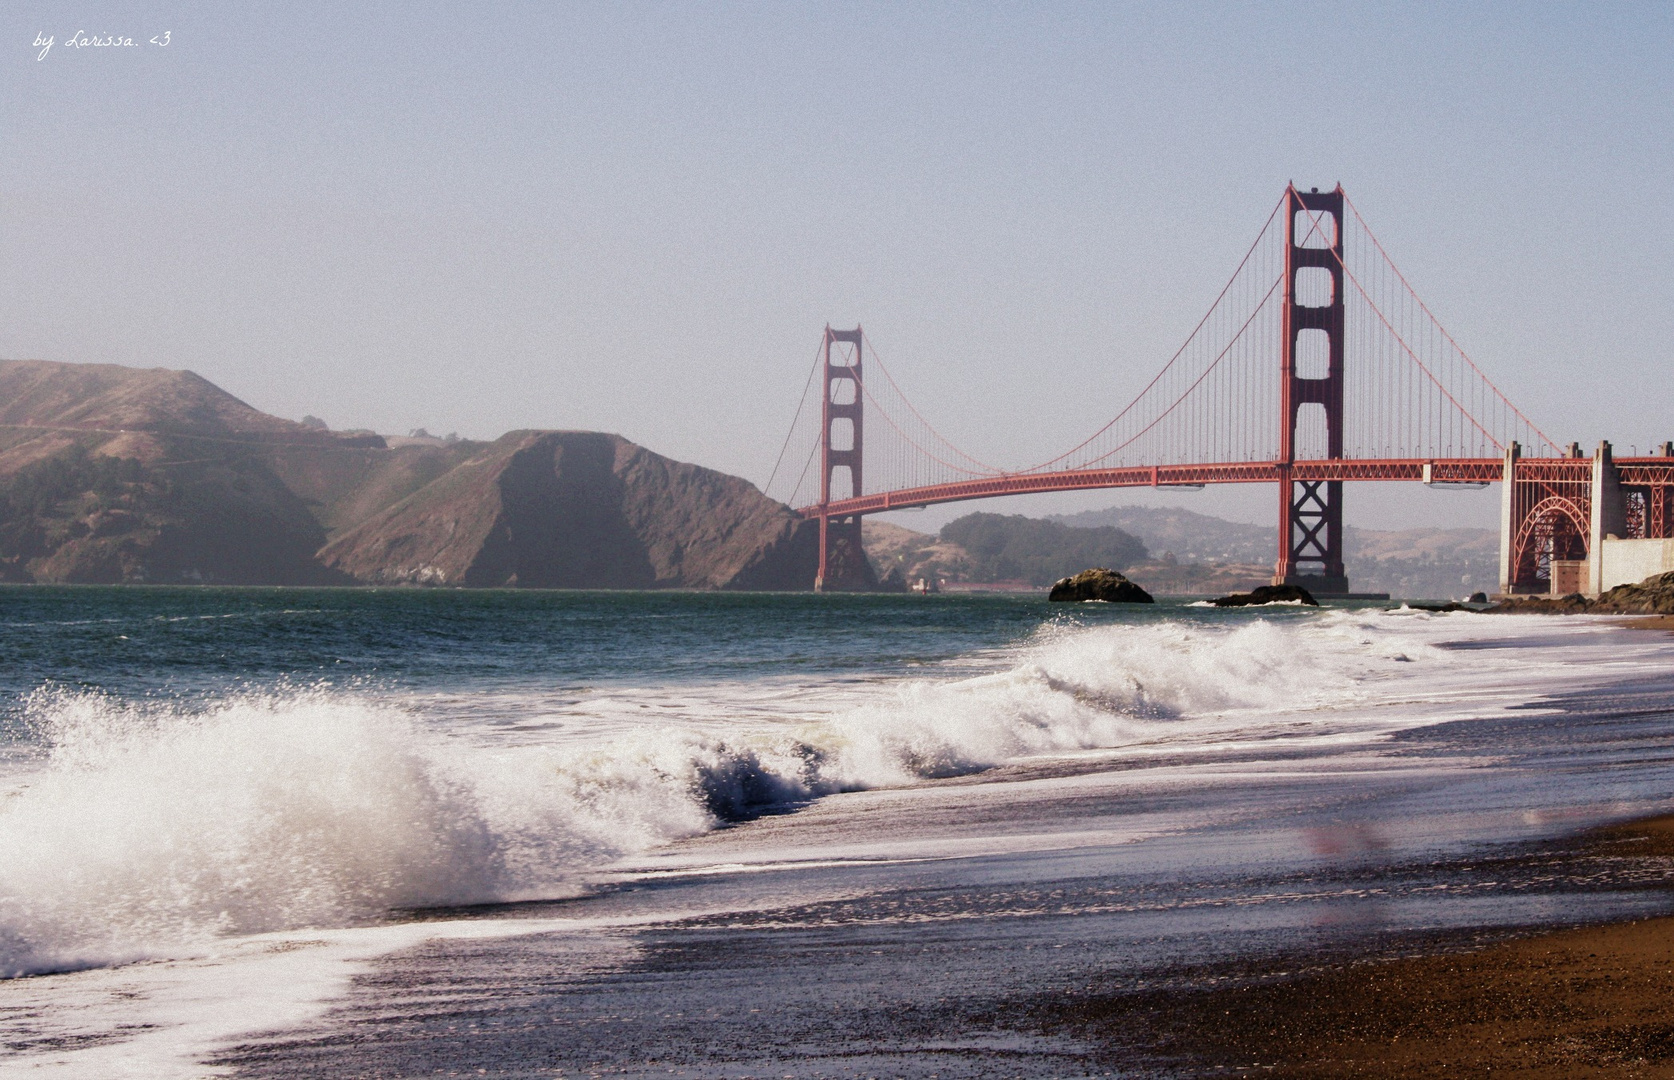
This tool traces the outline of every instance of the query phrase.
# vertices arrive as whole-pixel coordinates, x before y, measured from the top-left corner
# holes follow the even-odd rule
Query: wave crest
[[[598,744],[488,748],[436,732],[416,716],[369,692],[319,689],[233,696],[196,711],[130,704],[92,693],[42,689],[28,701],[28,720],[47,747],[45,760],[0,807],[0,972],[14,974],[112,959],[223,934],[365,921],[398,909],[559,896],[589,867],[782,804],[836,792],[967,773],[1026,756],[1155,740],[1229,722],[1217,714],[1309,702],[1352,689],[1366,650],[1355,642],[1362,632],[1257,621],[1230,628],[1175,623],[1046,628],[1009,657],[1010,667],[974,678],[877,684],[835,715],[752,730],[653,728]]]

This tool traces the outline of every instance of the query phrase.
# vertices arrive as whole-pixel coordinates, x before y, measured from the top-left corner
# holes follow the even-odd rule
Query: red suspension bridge
[[[1496,387],[1420,300],[1340,186],[1328,193],[1289,186],[1207,313],[1144,389],[1101,428],[1054,458],[1018,470],[992,467],[943,438],[904,395],[861,330],[826,330],[803,400],[767,490],[784,480],[785,500],[819,523],[818,589],[853,587],[871,582],[861,541],[861,519],[869,513],[1016,494],[1118,487],[1189,487],[1225,483],[1270,483],[1278,490],[1279,543],[1273,580],[1328,595],[1348,592],[1342,541],[1343,484],[1352,481],[1403,481],[1436,484],[1503,484],[1501,592],[1542,592],[1572,584],[1602,583],[1602,538],[1659,539],[1674,536],[1674,446],[1651,458],[1613,459],[1606,443],[1589,460],[1574,443],[1562,449]],[[813,444],[795,481],[783,467],[799,434]],[[817,382],[823,392],[811,403],[808,392]]]

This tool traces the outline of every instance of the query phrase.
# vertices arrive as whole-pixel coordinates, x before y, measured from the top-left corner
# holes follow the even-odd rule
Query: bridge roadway
[[[1294,481],[1409,481],[1443,483],[1481,483],[1502,481],[1505,463],[1503,458],[1456,458],[1452,459],[1330,459],[1284,462],[1247,462],[1150,466],[1001,475],[869,494],[798,508],[806,518],[841,517],[950,502],[1031,493],[1126,487],[1181,487],[1225,483],[1277,483],[1287,479]]]

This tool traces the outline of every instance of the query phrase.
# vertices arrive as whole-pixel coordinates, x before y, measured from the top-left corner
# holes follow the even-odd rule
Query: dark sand
[[[1468,941],[1407,942],[1393,958],[1292,957],[1235,969],[1188,971],[1170,985],[1047,1011],[1153,1058],[1165,1075],[1259,1075],[1286,1077],[1674,1077],[1674,917],[1556,930],[1476,948]],[[1625,857],[1666,872],[1674,885],[1674,818],[1661,818],[1603,830],[1586,837],[1583,852],[1614,859]]]

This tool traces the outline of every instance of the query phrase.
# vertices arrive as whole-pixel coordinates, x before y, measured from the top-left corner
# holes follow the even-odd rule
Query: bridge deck
[[[1228,483],[1280,483],[1287,468],[1278,462],[1237,462],[1208,464],[1151,466],[1005,475],[882,492],[802,507],[797,511],[807,517],[856,515],[949,502],[1031,493],[1127,487],[1181,487]],[[1455,459],[1330,459],[1293,462],[1288,468],[1289,479],[1299,481],[1426,481],[1438,483],[1481,483],[1501,481],[1505,462],[1499,458],[1463,458]]]

